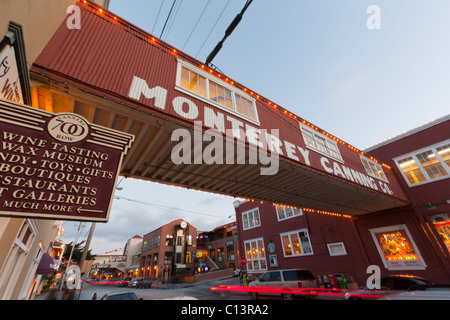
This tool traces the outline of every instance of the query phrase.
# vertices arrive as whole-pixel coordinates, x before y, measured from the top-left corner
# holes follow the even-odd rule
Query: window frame
[[[261,226],[261,217],[259,212],[259,208],[257,207],[258,208],[253,208],[244,212],[241,213],[242,223],[243,231],[256,228]],[[254,224],[253,226],[250,226],[248,218],[248,216],[251,212],[253,216],[256,211],[258,215],[258,220],[259,224],[258,225]],[[247,216],[247,225],[246,227],[245,220],[244,215]],[[253,221],[255,220],[253,217]]]
[[[448,139],[432,145],[416,150],[400,156],[393,159],[398,169],[409,187],[413,187],[446,179],[450,178],[450,168],[445,161],[441,156],[437,150],[437,149],[446,145],[450,145],[450,139]],[[417,155],[421,154],[428,151],[432,151],[435,157],[438,161],[444,170],[446,171],[447,175],[435,178],[431,178],[425,168],[420,161]],[[426,181],[422,181],[415,183],[411,184],[408,178],[399,163],[399,162],[407,159],[411,158],[414,162],[422,174]]]
[[[347,255],[347,252],[345,247],[344,242],[336,242],[334,243],[327,243],[327,246],[330,256],[340,256]],[[342,252],[339,253],[333,252],[333,247],[340,247],[342,248]]]
[[[247,260],[247,264],[246,266],[247,272],[252,273],[259,273],[262,271],[267,271],[267,259],[265,252],[266,252],[264,243],[264,239],[262,237],[246,240],[243,243],[244,253]],[[254,258],[251,250],[252,250],[252,242],[256,243],[257,256],[258,257]],[[258,269],[254,269],[254,261],[258,261]],[[250,253],[247,252],[247,244],[249,244],[250,248]],[[264,261],[264,268],[261,268],[261,261]],[[259,248],[259,243],[261,243],[263,248]],[[260,257],[261,252],[263,253],[264,257]],[[249,265],[251,265],[251,268],[249,268]]]
[[[401,224],[399,225],[391,225],[391,226],[369,229],[370,232],[374,241],[380,257],[384,265],[387,270],[426,270],[427,266],[410,232],[405,224]],[[418,264],[413,265],[408,261],[403,260],[395,261],[391,261],[386,259],[383,253],[383,250],[380,245],[378,239],[377,235],[383,233],[391,233],[395,231],[403,231],[406,235],[410,243],[419,259],[416,260]]]
[[[389,183],[389,182],[383,169],[382,165],[372,160],[365,156],[361,155],[360,154],[360,159],[363,166],[367,174],[368,175],[379,180]],[[383,177],[378,174],[373,174],[372,172],[372,168],[370,168],[370,165],[374,166],[377,173],[381,170],[381,171],[383,173]],[[365,165],[364,161],[367,162],[367,166]],[[369,167],[368,169],[367,167],[368,165]]]
[[[308,230],[305,228],[302,229],[294,230],[282,233],[280,233],[281,247],[283,254],[284,258],[300,257],[305,256],[309,256],[314,254],[313,250],[310,236]],[[301,232],[305,232],[308,238],[308,241],[311,252],[305,253],[303,251],[302,243],[301,238],[299,234]],[[302,253],[298,254],[294,253],[293,249],[292,234],[296,234],[298,237],[299,243],[301,250]],[[290,255],[286,255],[286,251],[284,245],[283,236],[288,236],[289,242],[291,249],[291,253]]]
[[[331,139],[325,135],[313,129],[312,129],[300,122],[299,123],[300,129],[301,131],[306,148],[307,148],[325,156],[339,162],[343,164],[344,162],[343,158],[340,152],[337,141]],[[319,147],[317,146],[319,141]]]
[[[301,208],[299,209],[294,208],[292,207],[288,207],[280,205],[274,205],[277,218],[278,221],[282,221],[294,218],[303,215],[303,212]],[[280,218],[280,216],[278,210],[279,207],[282,207],[284,218]],[[287,210],[285,209],[289,209],[292,210],[293,214],[292,216],[287,216],[286,212]],[[296,215],[295,212],[298,212]]]
[[[256,99],[244,92],[217,77],[213,76],[209,73],[182,60],[178,59],[176,79],[175,89],[195,98],[235,116],[259,126],[260,126],[256,102]],[[206,95],[205,97],[181,86],[181,80],[182,66],[192,72],[206,79]],[[211,81],[231,92],[231,99],[232,107],[231,109],[219,103],[214,101],[209,98],[210,90],[210,81]],[[244,114],[237,111],[236,95],[237,95],[249,101],[253,106],[254,119]]]

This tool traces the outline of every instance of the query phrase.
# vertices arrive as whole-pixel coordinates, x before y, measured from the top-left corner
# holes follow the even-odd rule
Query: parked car
[[[434,283],[428,280],[424,279],[420,277],[409,275],[395,275],[393,276],[388,276],[380,278],[380,289],[370,290],[367,286],[360,290],[350,291],[345,294],[344,299],[347,300],[359,300],[374,299],[378,299],[382,297],[387,294],[394,293],[394,291],[407,291],[411,288],[420,285],[433,285]]]
[[[290,300],[296,297],[312,298],[318,294],[315,290],[304,290],[306,291],[294,290],[297,288],[318,288],[316,279],[312,273],[308,270],[298,269],[285,269],[283,270],[272,270],[264,273],[256,280],[249,283],[249,287],[257,287],[257,290],[249,293],[251,298],[256,299],[260,296],[280,296],[286,300]]]
[[[419,285],[411,287],[408,292],[400,292],[396,293],[388,294],[380,298],[379,300],[450,300],[450,284],[443,284],[441,285]]]
[[[136,284],[136,288],[151,288],[152,284],[152,279],[150,278],[142,278],[138,279]]]
[[[137,281],[138,283],[137,279],[133,279],[131,280],[130,280],[127,286],[128,287],[136,287],[137,285]]]
[[[141,298],[139,299],[134,292],[129,291],[127,292],[113,292],[105,294],[101,299],[102,300],[144,300]]]
[[[119,279],[116,283],[116,286],[121,287],[127,287],[129,283],[132,279],[130,278],[125,278],[120,280]]]
[[[240,269],[236,269],[238,270],[234,270],[232,273],[232,276],[235,277],[240,276],[241,269],[240,271]]]

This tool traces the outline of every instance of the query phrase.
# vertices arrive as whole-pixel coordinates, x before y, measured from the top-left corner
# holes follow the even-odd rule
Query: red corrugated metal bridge
[[[234,80],[216,71],[109,12],[89,3],[80,2],[82,29],[68,29],[65,20],[31,67],[33,106],[53,112],[71,112],[81,115],[91,122],[135,135],[135,142],[123,162],[121,175],[238,197],[349,215],[357,215],[386,210],[407,205],[406,199],[390,168],[354,147],[310,123]],[[215,129],[211,136],[201,134],[210,128]],[[264,174],[264,168],[272,168],[271,172]],[[252,153],[257,148],[265,154]]]

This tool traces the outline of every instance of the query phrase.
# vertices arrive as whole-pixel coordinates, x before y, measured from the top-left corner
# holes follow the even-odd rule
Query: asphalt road
[[[83,283],[81,291],[76,293],[75,300],[91,300],[95,292],[98,300],[105,294],[111,292],[117,292],[130,291],[135,292],[138,298],[142,298],[144,300],[221,300],[231,300],[242,299],[249,300],[248,296],[238,296],[214,294],[210,291],[210,287],[228,284],[235,285],[239,285],[239,277],[220,280],[196,283],[192,284],[187,287],[171,288],[151,288],[141,289],[121,287],[84,283]]]

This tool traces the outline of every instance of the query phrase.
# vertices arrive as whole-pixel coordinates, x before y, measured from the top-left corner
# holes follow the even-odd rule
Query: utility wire
[[[164,39],[167,39],[170,32],[178,14],[180,7],[182,6],[183,0],[181,0],[180,4],[177,6],[174,17],[173,18],[167,31],[165,37],[164,35]]]
[[[159,9],[155,22],[153,26],[152,31],[151,33],[154,34],[154,30],[157,22],[159,18],[160,14],[164,1],[165,0],[161,0],[161,4],[159,8]]]
[[[240,13],[236,16],[228,28],[226,29],[225,34],[223,38],[216,46],[213,50],[208,56],[205,63],[207,65],[209,65],[217,54],[221,49],[225,40],[229,37],[239,23],[242,19],[243,15],[252,2],[254,0],[247,0],[247,1]]]
[[[195,25],[189,36],[184,45],[182,49],[183,51],[184,49],[191,37],[196,28],[204,13],[209,5],[211,1],[212,0],[208,0],[208,1],[202,12]]]
[[[228,1],[222,11],[219,16],[215,22],[208,35],[204,41],[202,45],[198,51],[195,57],[196,59],[205,44],[212,32],[216,26],[219,20],[222,16],[225,10],[228,6],[230,2],[230,0],[228,0]]]
[[[162,30],[161,33],[160,37],[158,38],[162,38],[162,36],[164,32],[165,28],[170,17],[175,4],[177,0],[174,0],[168,15]]]
[[[180,211],[182,211],[194,214],[200,215],[213,217],[218,218],[223,218],[223,216],[212,215],[188,210],[181,209],[174,207],[160,205],[148,202],[141,201],[139,200],[131,199],[120,196],[114,196],[115,199],[121,200],[121,199],[133,202],[139,203],[143,205],[147,205],[154,206],[166,209],[170,209]]]

